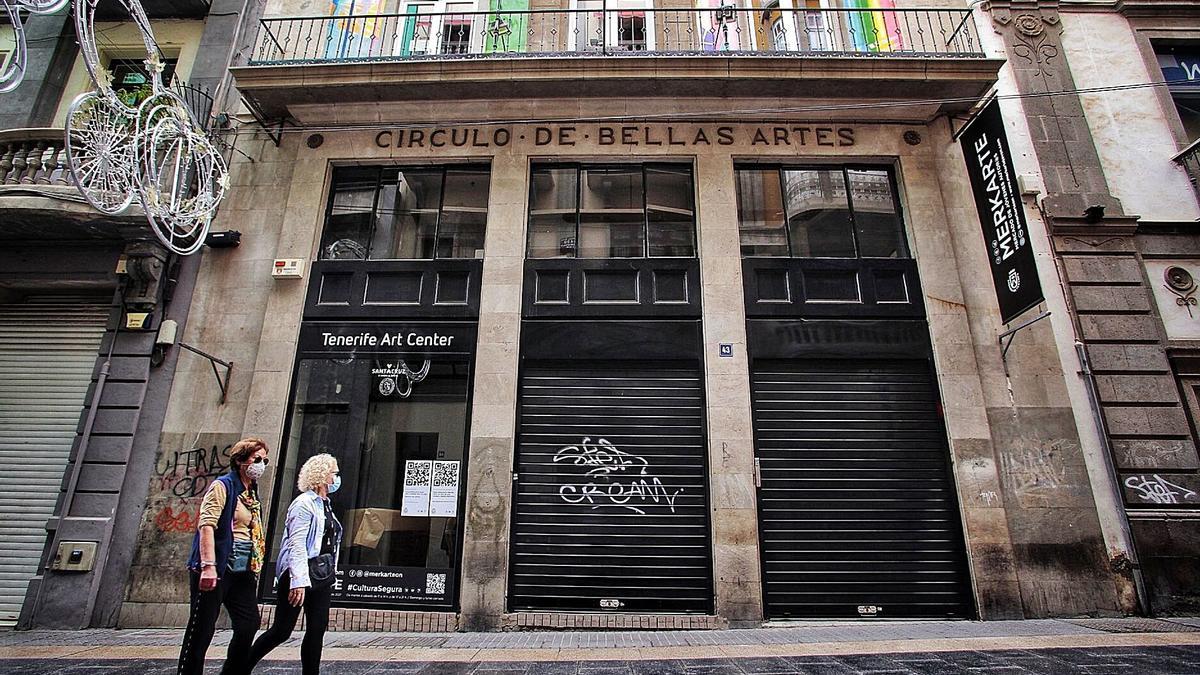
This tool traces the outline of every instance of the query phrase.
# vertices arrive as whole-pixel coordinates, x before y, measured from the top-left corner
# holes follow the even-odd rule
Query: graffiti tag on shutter
[[[660,479],[651,474],[649,463],[645,458],[620,450],[603,437],[592,443],[590,437],[584,437],[580,444],[563,447],[556,452],[552,462],[584,467],[586,482],[562,485],[559,489],[559,495],[565,502],[575,504],[586,502],[595,509],[605,505],[621,506],[643,516],[645,511],[629,502],[645,505],[650,502],[666,504],[674,514],[676,499],[683,489],[669,490]]]

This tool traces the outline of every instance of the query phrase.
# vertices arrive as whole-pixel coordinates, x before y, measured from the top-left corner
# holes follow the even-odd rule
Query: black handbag
[[[336,574],[335,559],[333,553],[322,553],[315,557],[308,560],[309,575],[310,585],[312,589],[323,589],[331,587],[335,581]]]
[[[327,503],[325,503],[325,530],[320,554],[308,560],[310,587],[314,589],[325,589],[331,587],[336,582],[336,544],[334,540],[333,515]]]

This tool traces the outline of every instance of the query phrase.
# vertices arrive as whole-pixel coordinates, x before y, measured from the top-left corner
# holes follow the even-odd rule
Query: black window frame
[[[526,260],[630,260],[675,259],[682,260],[697,259],[699,254],[698,215],[698,200],[695,167],[692,162],[650,161],[642,162],[531,162],[529,172],[528,207],[526,211],[526,223],[527,233],[531,231],[533,214],[534,172],[570,169],[575,171],[575,192],[574,247],[570,256],[544,258],[530,256],[532,239],[527,236],[525,254]],[[636,257],[625,256],[583,257],[579,255],[579,241],[583,196],[583,170],[620,170],[627,171],[635,167],[641,170],[642,254]],[[647,199],[647,169],[674,171],[687,171],[691,184],[691,200],[692,254],[688,256],[672,256],[650,255],[650,209]]]
[[[908,230],[894,165],[883,164],[823,164],[819,163],[791,164],[748,162],[734,162],[735,187],[737,183],[737,172],[742,170],[757,171],[774,170],[779,180],[781,198],[784,216],[784,231],[788,256],[747,255],[741,247],[742,219],[740,205],[738,205],[737,224],[739,236],[739,249],[742,258],[852,260],[887,260],[891,259],[910,260],[914,257],[908,235]],[[850,220],[850,229],[855,251],[854,257],[815,256],[799,256],[794,254],[791,227],[791,221],[786,194],[785,171],[828,171],[832,169],[840,169],[846,189],[846,199]],[[886,173],[899,228],[899,240],[903,249],[894,257],[862,256],[855,211],[853,192],[850,187],[849,171],[870,171]],[[734,200],[739,198],[735,188]]]
[[[489,196],[491,191],[492,171],[491,163],[472,162],[466,163],[382,165],[345,165],[333,167],[319,243],[315,260],[402,261],[468,260],[475,260],[478,256],[464,257],[448,257],[439,255],[439,237],[445,206],[447,172],[455,171],[487,173]],[[392,257],[373,258],[372,254],[379,211],[380,199],[387,172],[394,172],[393,178],[405,171],[432,173],[440,172],[441,176],[437,214],[433,236],[433,248],[431,257],[396,258]],[[365,236],[364,258],[327,258],[323,256],[326,245],[326,235],[333,214],[335,198],[338,192],[338,173],[375,171],[375,183],[370,214],[370,226]],[[487,212],[485,208],[483,237],[487,232]]]

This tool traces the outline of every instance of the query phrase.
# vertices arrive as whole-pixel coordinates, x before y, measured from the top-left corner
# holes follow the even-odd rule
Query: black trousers
[[[276,589],[276,608],[272,625],[254,641],[249,658],[249,667],[253,667],[267,654],[290,637],[296,625],[300,612],[304,612],[306,624],[300,652],[304,675],[319,675],[323,638],[328,626],[332,586],[318,590],[306,587],[303,607],[293,607],[287,599],[290,591],[290,572],[285,572],[278,581]]]
[[[251,646],[260,622],[256,598],[257,584],[256,575],[250,572],[233,573],[228,571],[219,581],[214,591],[199,591],[200,573],[192,571],[191,576],[191,609],[178,664],[178,674],[183,675],[202,675],[205,656],[215,632],[215,625],[223,604],[231,619],[233,632],[222,673],[231,675],[248,671],[247,661]]]

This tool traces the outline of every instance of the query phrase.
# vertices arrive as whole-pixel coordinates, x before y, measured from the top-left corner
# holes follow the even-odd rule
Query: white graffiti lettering
[[[554,455],[553,462],[586,468],[583,476],[590,480],[581,484],[564,484],[559,489],[559,495],[565,502],[575,504],[586,502],[595,509],[605,505],[620,506],[644,516],[646,512],[630,502],[646,505],[647,503],[666,504],[674,514],[676,500],[683,489],[670,491],[659,478],[650,474],[649,463],[645,458],[622,451],[604,438],[599,438],[593,444],[590,437],[584,437],[580,444],[563,447]]]
[[[1147,502],[1158,504],[1177,504],[1183,501],[1196,501],[1192,498],[1197,496],[1197,492],[1170,482],[1156,474],[1151,476],[1138,475],[1125,478],[1125,486],[1135,491],[1138,497]]]

